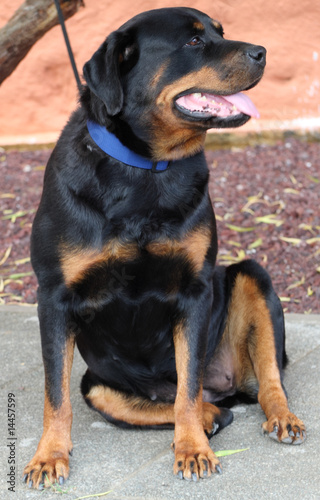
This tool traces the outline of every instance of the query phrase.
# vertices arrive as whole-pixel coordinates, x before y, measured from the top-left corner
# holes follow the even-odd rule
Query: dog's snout
[[[247,51],[246,54],[250,59],[262,66],[265,66],[266,62],[266,51],[265,47],[252,45]]]

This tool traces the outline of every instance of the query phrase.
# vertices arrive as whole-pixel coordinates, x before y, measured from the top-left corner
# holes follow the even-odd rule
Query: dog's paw
[[[221,474],[222,472],[221,466],[219,460],[209,446],[204,450],[199,451],[195,450],[191,452],[185,452],[175,449],[175,461],[173,469],[175,474],[179,479],[183,479],[197,481],[201,478],[209,477],[214,472]]]
[[[306,431],[304,423],[299,419],[292,413],[288,412],[288,413],[280,417],[276,416],[271,416],[268,421],[262,424],[263,433],[268,434],[270,438],[281,443],[297,445],[303,443],[306,438]]]
[[[41,490],[56,483],[63,485],[69,475],[69,458],[64,452],[54,451],[46,456],[42,456],[37,453],[25,468],[24,471],[23,481],[27,484],[29,488],[33,488]]]

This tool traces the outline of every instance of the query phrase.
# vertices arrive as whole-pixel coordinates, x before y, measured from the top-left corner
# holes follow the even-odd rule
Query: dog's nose
[[[264,66],[266,62],[266,51],[265,47],[252,45],[248,50],[247,52],[247,56],[252,59],[255,63],[257,63],[262,66]]]

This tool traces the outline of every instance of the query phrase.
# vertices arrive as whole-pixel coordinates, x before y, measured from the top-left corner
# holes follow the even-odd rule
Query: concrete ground
[[[300,446],[281,445],[262,435],[261,426],[264,420],[263,412],[258,405],[234,407],[234,423],[211,440],[213,451],[250,448],[246,451],[222,458],[223,473],[197,483],[178,480],[172,475],[173,454],[170,448],[173,431],[135,431],[121,430],[110,425],[85,405],[79,391],[79,383],[86,366],[77,352],[72,373],[71,394],[74,417],[72,435],[74,447],[69,481],[59,491],[49,490],[42,492],[28,489],[22,482],[23,467],[32,457],[42,432],[43,386],[43,375],[37,317],[35,308],[0,306],[1,382],[1,456],[0,499],[51,499],[62,493],[64,499],[91,498],[102,498],[91,496],[107,492],[111,493],[102,497],[111,500],[166,500],[205,499],[234,500],[278,499],[285,500],[320,499],[320,375],[320,315],[290,315],[286,316],[287,332],[287,348],[290,360],[285,379],[291,410],[305,422],[308,434],[306,442]],[[9,435],[7,415],[8,397],[12,392],[16,403],[15,440]],[[10,443],[11,447],[11,456],[16,462],[14,493],[8,490]]]

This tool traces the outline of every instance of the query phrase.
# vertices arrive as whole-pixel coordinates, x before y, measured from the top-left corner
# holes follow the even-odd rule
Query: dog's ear
[[[84,65],[83,74],[89,88],[104,104],[109,116],[115,116],[121,111],[123,104],[123,91],[120,78],[122,69],[133,56],[136,50],[132,35],[128,32],[122,32],[116,31],[111,34],[94,54],[90,60]]]

